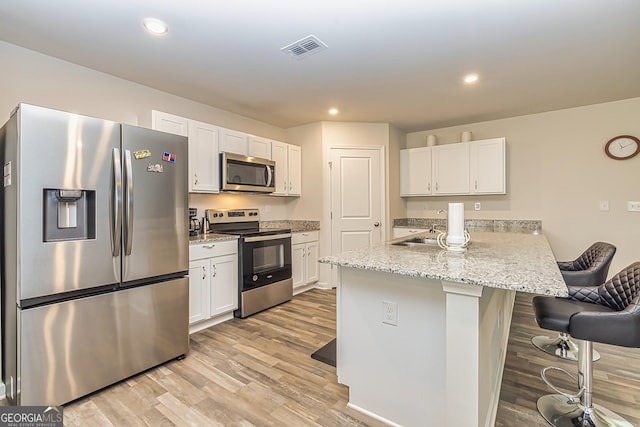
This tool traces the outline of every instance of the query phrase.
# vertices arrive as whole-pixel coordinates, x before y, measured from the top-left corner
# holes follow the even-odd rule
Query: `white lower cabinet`
[[[229,313],[238,308],[238,269],[237,240],[190,245],[189,280],[189,321],[190,325],[210,319],[223,314]]]
[[[300,232],[292,234],[292,275],[294,294],[297,288],[301,289],[318,281],[319,277],[318,258],[319,250],[319,235],[318,231],[312,231],[308,232]]]

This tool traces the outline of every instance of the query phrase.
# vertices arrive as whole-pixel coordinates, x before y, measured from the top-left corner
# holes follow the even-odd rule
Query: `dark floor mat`
[[[319,361],[335,367],[336,365],[336,339],[334,339],[319,349],[311,355],[312,358]]]

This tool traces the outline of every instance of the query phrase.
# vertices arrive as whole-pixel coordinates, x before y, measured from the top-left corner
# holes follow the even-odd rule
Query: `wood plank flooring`
[[[540,378],[540,371],[547,366],[560,366],[577,376],[577,362],[566,361],[538,350],[531,343],[531,338],[537,335],[556,335],[551,331],[547,331],[537,327],[531,303],[533,295],[518,293],[516,298],[508,345],[507,354],[496,423],[496,427],[531,426],[548,426],[547,422],[537,413],[536,402],[540,396],[553,393]],[[601,359],[594,363],[593,388],[593,402],[616,412],[624,417],[635,426],[640,426],[640,350],[595,343],[592,347],[601,354]],[[555,384],[572,393],[577,392],[577,384],[563,375],[552,373],[552,377]]]
[[[335,368],[312,359],[309,355],[335,336],[335,290],[314,290],[295,297],[292,301],[245,319],[229,321],[192,335],[190,352],[183,361],[173,361],[65,406],[65,426],[309,426],[382,426],[380,422],[347,408],[348,389],[336,382]],[[545,332],[536,327],[531,307],[531,295],[518,293],[508,347],[508,352],[496,425],[501,427],[530,426],[548,426],[536,410],[536,398],[550,392],[538,374],[547,365],[563,366],[572,372],[576,371],[576,363],[566,362],[537,350],[530,343],[531,336]],[[595,387],[594,401],[625,416],[635,425],[640,426],[640,350],[595,344],[603,358],[594,365]],[[557,381],[573,390],[571,381]]]

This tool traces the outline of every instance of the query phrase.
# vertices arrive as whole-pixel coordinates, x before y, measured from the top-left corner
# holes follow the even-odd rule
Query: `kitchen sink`
[[[392,245],[400,246],[413,247],[420,247],[433,246],[437,247],[438,245],[437,238],[433,237],[418,237],[414,238],[395,243],[392,243]]]

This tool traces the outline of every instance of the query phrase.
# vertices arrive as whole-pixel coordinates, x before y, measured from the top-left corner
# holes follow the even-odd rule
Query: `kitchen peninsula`
[[[323,258],[319,261],[339,267],[339,283],[337,289],[337,373],[339,382],[349,386],[349,406],[392,424],[407,426],[492,426],[495,420],[515,291],[566,297],[567,290],[544,234],[471,232],[471,242],[466,252],[458,253],[443,250],[432,244],[404,246],[397,244],[416,238],[416,235],[394,240],[386,244]],[[432,233],[421,233],[418,237],[434,237]]]

